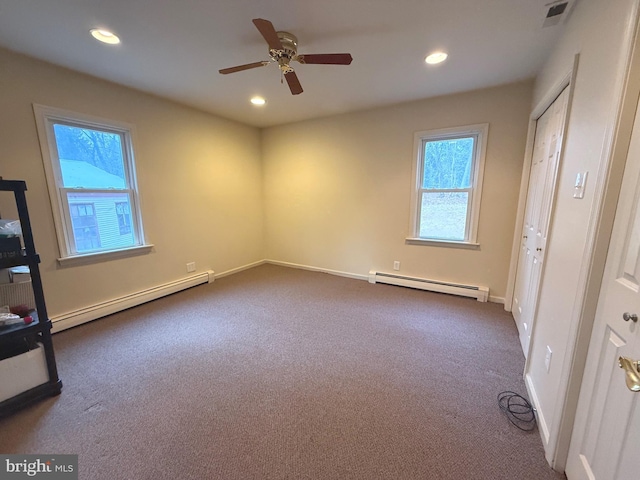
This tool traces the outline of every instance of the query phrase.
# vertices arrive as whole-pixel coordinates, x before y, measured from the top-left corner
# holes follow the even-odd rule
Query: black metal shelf
[[[40,333],[43,328],[50,328],[49,322],[42,323],[40,322],[36,311],[29,313],[33,320],[30,324],[17,324],[6,326],[0,326],[0,346],[4,342],[24,336]]]
[[[40,259],[37,254],[32,257],[27,256],[25,252],[23,251],[21,256],[13,258],[5,259],[0,259],[0,269],[5,269],[12,268],[18,266],[30,266],[35,263],[40,263]]]
[[[57,395],[61,392],[62,384],[58,376],[51,334],[51,323],[47,313],[39,267],[40,258],[36,253],[26,200],[25,192],[27,189],[25,181],[11,180],[3,180],[0,176],[0,191],[13,192],[15,199],[23,237],[24,247],[21,257],[0,259],[0,269],[10,268],[25,265],[29,266],[36,309],[31,314],[33,322],[29,324],[18,324],[0,328],[0,349],[5,348],[21,339],[25,339],[31,343],[37,342],[42,344],[46,361],[49,381],[19,394],[13,397],[0,402],[0,418],[47,396]]]

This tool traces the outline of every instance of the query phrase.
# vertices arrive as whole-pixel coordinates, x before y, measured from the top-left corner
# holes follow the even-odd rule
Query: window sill
[[[147,244],[123,249],[106,251],[63,257],[57,259],[59,264],[64,267],[69,266],[81,265],[100,262],[108,260],[146,254],[150,252],[154,246],[153,244]]]
[[[470,249],[476,250],[479,249],[480,245],[479,243],[471,242],[444,240],[425,239],[421,238],[410,237],[405,239],[405,243],[411,245],[439,246],[444,247],[448,247]]]

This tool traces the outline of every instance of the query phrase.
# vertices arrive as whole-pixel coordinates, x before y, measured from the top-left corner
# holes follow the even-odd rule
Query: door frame
[[[523,341],[520,327],[523,322],[520,315],[517,320],[512,313],[518,327],[518,335],[527,363],[532,345],[531,341],[535,328],[540,292],[540,288],[546,267],[546,260],[547,244],[551,242],[552,236],[551,226],[555,210],[555,202],[559,179],[559,172],[563,162],[567,128],[571,111],[571,102],[573,98],[573,89],[578,57],[574,57],[574,65],[543,100],[534,111],[531,116],[529,125],[532,130],[530,140],[532,146],[527,168],[527,174],[521,178],[521,183],[526,183],[523,189],[525,193],[522,199],[524,203],[520,225],[520,231],[514,232],[513,247],[518,249],[512,253],[511,259],[514,263],[513,279],[510,306],[513,311],[513,301],[517,292],[518,278],[523,252],[522,240],[527,234],[523,229],[527,214],[527,208],[536,208],[548,201],[548,210],[545,216],[534,220],[541,220],[547,225],[537,225],[538,230],[546,231],[546,238],[544,247],[539,254],[539,273],[533,278],[533,267],[526,279],[527,284],[525,288],[534,295],[526,298],[527,304],[519,306],[524,310],[529,312],[524,314],[529,324],[527,339]],[[552,135],[559,135],[561,142],[556,144],[554,154],[559,156],[553,160],[554,164],[553,171],[542,170],[546,173],[541,178],[537,179],[534,188],[539,188],[538,182],[542,181],[545,185],[543,192],[550,186],[551,190],[548,198],[535,199],[541,204],[530,204],[532,169],[533,162],[536,152],[537,145],[551,145],[548,131],[541,132],[539,128],[541,119],[549,112],[553,117],[557,114],[549,110],[556,110],[556,104],[562,95],[566,96],[563,102],[562,124],[556,126]],[[551,162],[548,151],[544,151],[539,155],[546,156],[545,165]],[[541,144],[538,137],[542,133],[545,141]]]
[[[603,176],[602,199],[596,220],[593,247],[590,253],[591,262],[586,266],[587,276],[584,301],[581,306],[579,322],[576,327],[575,346],[566,380],[567,388],[564,396],[557,440],[550,463],[555,470],[564,471],[569,451],[578,404],[579,396],[595,319],[613,227],[636,112],[640,98],[640,38],[639,3],[635,2],[634,8],[632,33],[618,105],[616,105],[615,123],[610,126],[603,151],[609,146],[609,161],[603,166],[606,170]]]
[[[564,155],[566,136],[571,110],[579,59],[579,54],[575,54],[572,65],[567,70],[562,78],[554,84],[542,99],[533,109],[529,117],[529,122],[520,188],[514,233],[513,238],[504,308],[508,312],[512,311],[515,286],[520,250],[522,232],[524,221],[533,157],[537,123],[540,118],[561,94],[565,88],[569,88],[566,111],[562,128],[563,132],[560,157],[557,164],[554,180],[554,185],[549,214],[549,222],[551,223],[555,208],[555,194],[557,187],[558,175]],[[531,332],[532,337],[536,322],[532,321]],[[532,318],[534,319],[537,309],[534,305]],[[544,262],[540,277],[541,281],[544,271]],[[529,358],[529,351],[524,356]],[[541,289],[537,288],[538,295]],[[537,306],[537,297],[534,302]],[[532,346],[529,342],[529,350]],[[549,234],[551,229],[549,224]]]
[[[587,243],[583,256],[583,262],[580,273],[580,284],[571,318],[567,319],[571,324],[571,335],[567,347],[567,365],[563,370],[559,391],[557,420],[550,431],[541,424],[540,433],[545,446],[545,456],[553,469],[563,472],[566,464],[577,407],[578,400],[604,271],[605,262],[612,231],[613,221],[636,109],[640,93],[640,46],[638,8],[640,2],[636,1],[633,6],[633,14],[628,25],[630,32],[624,44],[620,46],[624,53],[619,68],[621,79],[616,87],[618,94],[616,104],[612,106],[614,121],[610,124],[605,136],[600,154],[601,161],[599,171],[590,180],[594,193],[595,212],[589,220]],[[513,252],[519,249],[518,242],[523,223],[532,148],[528,137],[523,178],[524,186],[520,193],[518,212],[504,310],[511,311],[517,264],[517,253],[514,260]],[[553,100],[568,77],[574,87],[577,74],[578,55],[575,56],[573,69],[554,85],[532,113],[532,117]],[[528,392],[533,402],[537,403],[527,382],[527,369],[525,365],[524,377]],[[573,99],[573,91],[570,91],[569,108]],[[532,328],[532,340],[535,333],[535,322]],[[567,114],[567,126],[569,117],[569,110]]]

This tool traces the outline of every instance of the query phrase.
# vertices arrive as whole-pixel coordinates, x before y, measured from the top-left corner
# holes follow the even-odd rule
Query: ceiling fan
[[[292,94],[296,95],[302,93],[303,89],[293,68],[290,64],[291,61],[296,61],[302,64],[316,64],[349,65],[352,61],[352,54],[345,53],[323,54],[297,54],[297,38],[291,33],[276,30],[270,21],[263,19],[252,19],[253,22],[268,44],[270,60],[261,61],[219,70],[220,74],[228,74],[276,63],[284,76]]]

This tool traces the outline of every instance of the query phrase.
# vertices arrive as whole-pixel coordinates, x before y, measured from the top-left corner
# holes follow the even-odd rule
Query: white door
[[[626,384],[627,374],[619,366],[619,357],[627,357],[632,360],[640,360],[640,323],[634,315],[640,315],[640,122],[637,111],[627,159],[605,271],[583,379],[566,471],[569,480],[636,480],[640,478],[640,393],[631,391]],[[626,365],[632,372],[637,369],[637,365]],[[630,387],[636,382],[630,381]]]
[[[560,158],[566,113],[568,102],[568,87],[559,96],[537,121],[525,213],[514,292],[512,312],[518,328],[520,340],[525,356],[528,352],[542,268],[549,229],[549,224],[555,189],[557,173]]]

